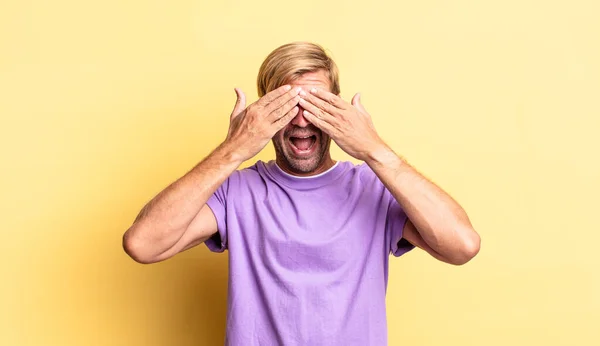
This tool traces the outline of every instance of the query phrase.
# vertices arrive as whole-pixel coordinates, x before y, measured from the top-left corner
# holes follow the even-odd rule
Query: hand
[[[231,114],[229,130],[225,142],[229,143],[240,154],[243,161],[250,159],[260,152],[277,132],[288,124],[297,114],[299,110],[297,106],[300,99],[298,95],[300,88],[292,88],[288,85],[284,85],[268,93],[246,108],[246,102],[245,95],[240,89],[236,88],[237,100],[233,111]]]
[[[350,104],[345,101],[336,95],[326,91],[312,88],[310,93],[300,92],[301,99],[299,103],[305,110],[303,115],[310,122],[319,128],[330,136],[340,148],[353,157],[366,162],[370,155],[385,145],[383,141],[376,132],[370,116],[360,102],[360,94],[357,93],[353,98]]]

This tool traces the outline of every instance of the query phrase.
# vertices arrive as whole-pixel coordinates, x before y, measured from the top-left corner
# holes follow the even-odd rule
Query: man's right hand
[[[244,161],[250,159],[260,152],[277,132],[288,124],[297,114],[299,110],[298,105],[300,99],[299,95],[300,87],[292,88],[288,85],[284,85],[266,94],[254,103],[250,105],[246,108],[245,94],[239,89],[235,88],[237,96],[237,101],[231,116],[229,130],[225,142],[232,145]]]
[[[244,93],[236,87],[237,101],[231,116],[231,121],[225,147],[217,148],[186,174],[167,187],[151,200],[142,210],[134,222],[123,236],[123,246],[127,254],[139,263],[153,263],[162,261],[205,241],[218,231],[217,221],[213,213],[206,203],[218,188],[239,166],[244,161],[251,158],[264,148],[275,133],[287,125],[298,114],[299,89],[292,89],[287,86],[282,86],[264,96],[246,108]]]

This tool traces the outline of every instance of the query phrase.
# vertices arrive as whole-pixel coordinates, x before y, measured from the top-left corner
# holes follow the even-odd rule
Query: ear
[[[356,93],[352,99],[351,104],[355,107],[360,111],[366,113],[366,111],[363,106],[360,99],[361,96],[360,93]]]
[[[234,88],[237,98],[236,103],[233,110],[231,114],[231,119],[232,119],[239,115],[246,107],[246,99],[245,95],[241,89],[235,88]]]

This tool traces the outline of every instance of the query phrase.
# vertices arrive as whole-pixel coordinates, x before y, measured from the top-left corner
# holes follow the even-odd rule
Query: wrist
[[[242,163],[248,159],[241,150],[242,146],[239,145],[230,141],[226,140],[217,147],[215,154],[219,155],[221,159],[225,164],[235,166],[237,169]]]
[[[381,142],[368,148],[368,149],[365,153],[366,157],[365,157],[364,161],[369,164],[373,163],[374,164],[382,162],[389,160],[392,155],[394,154],[391,148],[384,143],[385,142]]]
[[[402,159],[388,146],[384,143],[376,146],[367,152],[367,156],[364,161],[373,169],[379,166],[385,166],[390,167],[395,164],[401,163]]]

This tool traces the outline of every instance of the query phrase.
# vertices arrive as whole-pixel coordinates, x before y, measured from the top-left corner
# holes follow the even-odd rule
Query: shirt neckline
[[[334,165],[326,171],[316,175],[303,177],[295,176],[283,171],[277,164],[275,160],[272,160],[265,163],[264,164],[266,170],[274,180],[291,188],[301,190],[312,189],[321,187],[331,183],[340,177],[346,170],[346,166],[344,162],[337,161]]]
[[[326,174],[331,171],[335,169],[336,167],[340,162],[341,161],[336,161],[332,167],[321,173],[315,175],[307,176],[296,176],[286,172],[275,162],[274,165],[280,172],[281,173],[293,179],[314,179]]]

